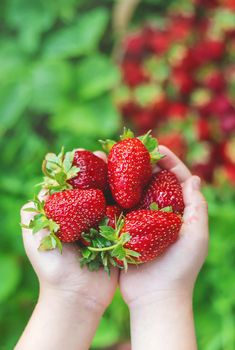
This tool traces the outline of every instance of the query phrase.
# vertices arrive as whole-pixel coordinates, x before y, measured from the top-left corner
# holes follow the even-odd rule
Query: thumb
[[[201,184],[201,179],[197,176],[190,176],[185,182],[183,186],[183,192],[185,207],[183,219],[183,225],[182,229],[183,231],[187,230],[187,235],[188,233],[195,234],[199,238],[208,239],[208,208],[207,203],[203,195],[200,190]]]

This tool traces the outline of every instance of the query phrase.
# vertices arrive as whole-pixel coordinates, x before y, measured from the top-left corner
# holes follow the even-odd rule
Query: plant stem
[[[98,252],[102,251],[106,251],[111,250],[117,247],[119,245],[117,244],[107,247],[102,248],[88,247],[89,250],[94,251],[98,251]]]

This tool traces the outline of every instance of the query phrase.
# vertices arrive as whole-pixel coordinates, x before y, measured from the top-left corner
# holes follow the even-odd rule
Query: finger
[[[162,169],[166,169],[170,171],[175,174],[179,181],[181,183],[185,182],[188,178],[190,178],[192,174],[185,164],[171,151],[166,147],[161,145],[159,147],[160,154],[161,153],[166,156],[158,162],[158,164]]]
[[[50,254],[45,254],[49,252],[42,252],[37,249],[40,245],[42,238],[43,238],[49,234],[49,231],[46,229],[41,230],[35,234],[33,234],[32,229],[22,228],[23,243],[24,243],[25,250],[34,267],[36,267],[42,263],[42,257],[43,255],[43,260],[45,264],[50,263],[52,257],[57,257],[57,260],[61,255],[58,249],[52,250],[51,249]],[[26,208],[33,208],[35,207],[33,201],[28,203],[22,207],[21,212],[21,223],[28,226],[31,220],[33,220],[35,213],[25,211]]]
[[[33,234],[31,229],[30,229],[23,227],[22,230],[24,244],[28,246],[28,245],[33,246],[37,248],[40,244],[41,239],[46,235],[48,235],[48,230],[40,230],[37,234]],[[22,207],[21,212],[21,223],[26,226],[28,226],[33,219],[36,213],[26,211],[25,209],[30,208],[35,208],[35,206],[33,202],[29,202]]]
[[[183,218],[183,225],[182,229],[197,235],[200,237],[208,238],[208,210],[207,203],[204,197],[200,191],[200,187],[201,181],[198,176],[191,176],[185,183],[183,186],[183,192],[185,207]]]
[[[49,193],[48,189],[41,189],[38,195],[38,197],[40,201],[44,200],[48,197]]]
[[[96,156],[102,159],[107,163],[107,156],[104,152],[100,151],[97,151],[93,152]]]

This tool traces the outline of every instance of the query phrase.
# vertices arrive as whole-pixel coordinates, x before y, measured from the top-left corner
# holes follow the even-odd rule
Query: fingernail
[[[192,185],[193,189],[198,191],[199,189],[200,191],[201,185],[201,179],[197,176],[193,176],[192,183]]]

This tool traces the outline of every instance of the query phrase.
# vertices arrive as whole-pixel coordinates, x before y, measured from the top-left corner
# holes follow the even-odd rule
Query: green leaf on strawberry
[[[115,229],[111,228],[113,227],[107,226],[99,226],[100,232],[99,230],[100,235],[107,239],[111,241],[115,241],[117,237],[116,238],[116,233]]]
[[[103,150],[107,153],[109,153],[113,146],[114,145],[117,143],[113,140],[109,139],[106,140],[99,140],[100,144],[101,143]]]
[[[144,135],[139,137],[139,140],[142,142],[149,152],[150,153],[151,163],[154,164],[160,160],[165,156],[161,154],[158,149],[158,142],[156,138],[154,138],[150,135],[151,131],[151,130]]]
[[[68,181],[73,178],[79,173],[80,169],[72,164],[73,162],[75,151],[65,153],[63,146],[61,152],[57,155],[53,153],[48,153],[45,158],[42,165],[42,170],[44,174],[44,181],[38,185],[42,185],[43,188],[48,189],[50,193],[52,193],[72,188]]]
[[[33,202],[35,206],[34,208],[25,208],[24,211],[29,212],[33,212],[37,214],[33,217],[33,218],[28,225],[24,225],[24,228],[31,229],[33,234],[37,233],[38,232],[43,229],[48,229],[50,232],[50,234],[44,237],[41,241],[40,245],[38,249],[40,251],[51,250],[57,248],[58,248],[61,253],[62,251],[62,244],[59,238],[57,237],[56,232],[59,232],[58,231],[60,227],[56,222],[51,219],[47,218],[44,208],[44,206],[45,202],[40,200],[36,195],[33,200]]]
[[[129,129],[125,127],[124,126],[123,132],[120,136],[120,139],[123,140],[130,138],[134,138],[134,133]]]
[[[94,266],[98,267],[103,267],[106,272],[110,273],[110,266],[117,266],[126,270],[128,263],[136,263],[133,258],[137,258],[141,255],[139,253],[125,248],[124,246],[131,238],[128,232],[124,232],[120,235],[121,230],[123,229],[124,223],[124,218],[122,213],[116,221],[115,225],[115,229],[109,226],[101,225],[98,230],[91,229],[89,233],[84,233],[83,237],[88,243],[89,241],[89,246],[81,247],[82,260],[80,260],[81,266],[87,265],[90,271],[94,269]]]
[[[41,241],[40,245],[38,249],[39,251],[43,251],[52,250],[56,248],[56,246],[59,250],[61,254],[62,252],[62,244],[58,237],[55,234],[51,233],[51,234],[44,237]]]

